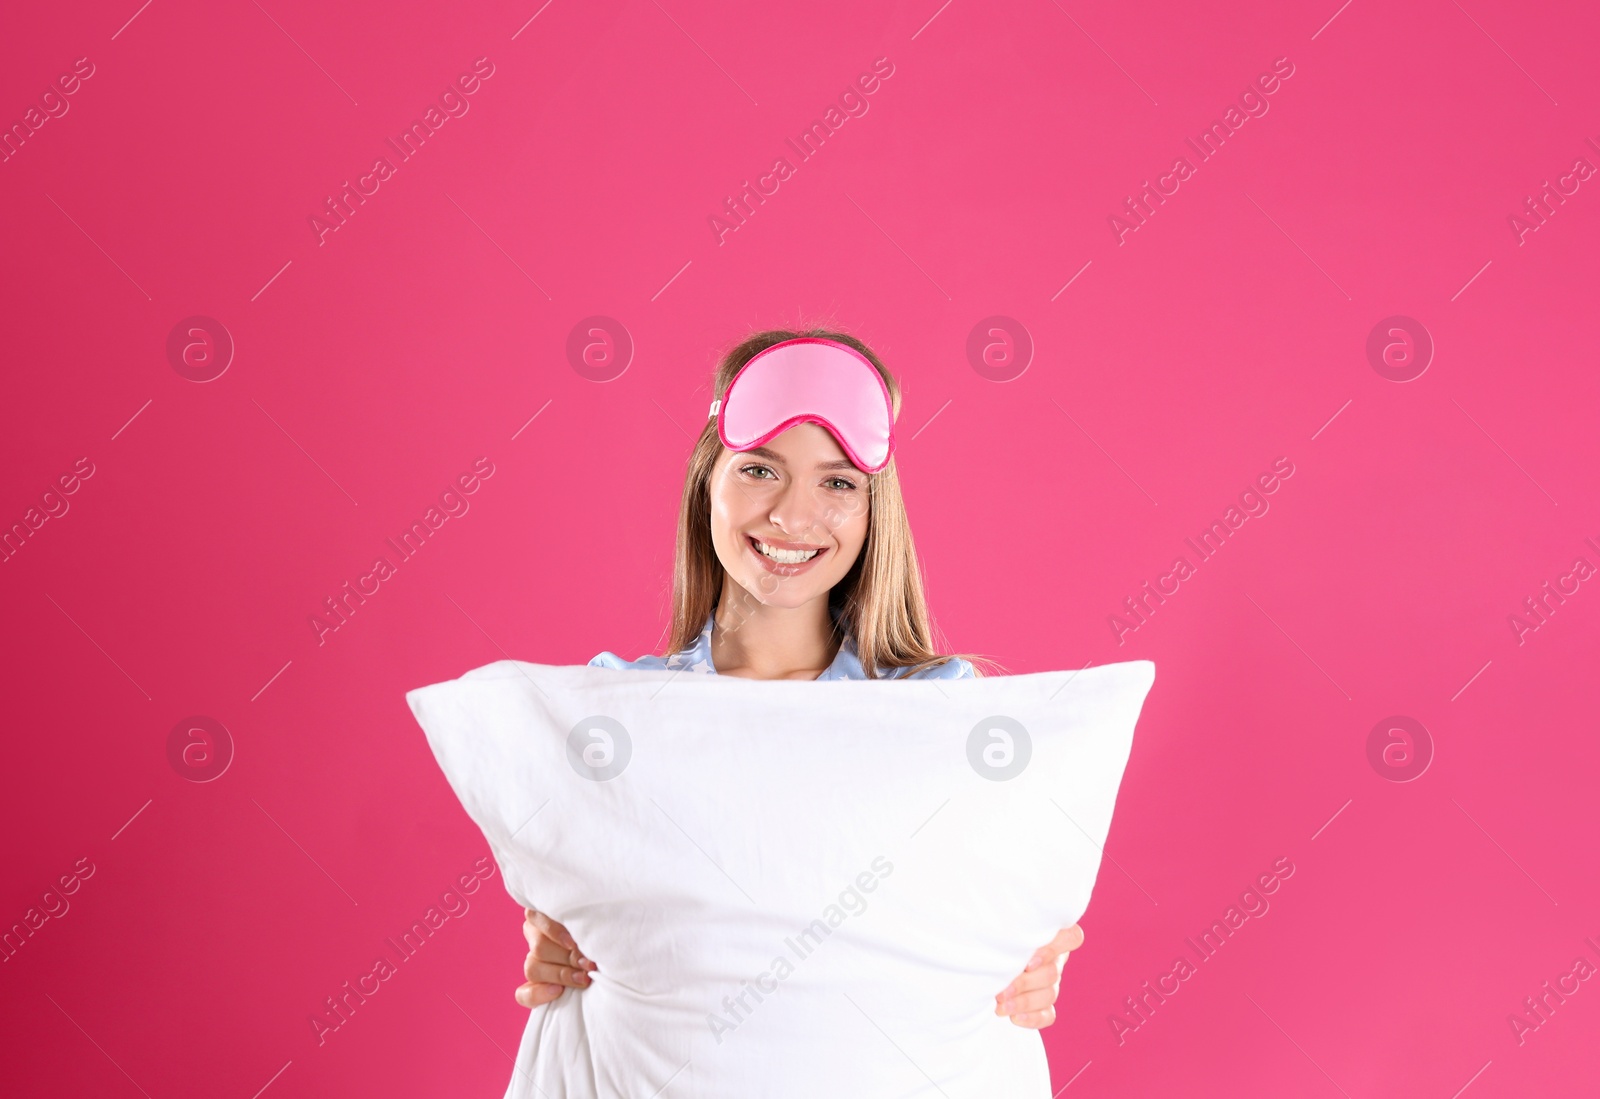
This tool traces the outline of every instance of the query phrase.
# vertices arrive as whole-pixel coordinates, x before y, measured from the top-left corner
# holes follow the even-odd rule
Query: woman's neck
[[[833,624],[825,595],[793,609],[763,604],[742,587],[727,580],[716,610],[711,640],[712,662],[719,674],[758,679],[816,679],[832,664],[841,643],[833,634]]]

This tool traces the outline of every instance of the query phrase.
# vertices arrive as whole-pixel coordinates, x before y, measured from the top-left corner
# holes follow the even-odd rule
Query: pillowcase
[[[1082,916],[1090,898],[1139,711],[1155,677],[1153,662],[1133,661],[1080,670],[958,680],[778,681],[500,661],[406,695],[454,792],[487,839],[512,899],[562,922],[598,969],[591,984],[530,1011],[506,1099],[752,1099],[756,1097],[1052,1097],[1041,1035],[994,1014],[994,996],[1021,971],[1034,950]]]

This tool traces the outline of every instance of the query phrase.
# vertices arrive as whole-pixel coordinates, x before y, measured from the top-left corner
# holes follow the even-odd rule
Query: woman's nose
[[[813,497],[808,487],[798,482],[791,482],[776,502],[769,517],[773,525],[781,529],[794,541],[818,540],[828,534],[824,519],[824,509]]]

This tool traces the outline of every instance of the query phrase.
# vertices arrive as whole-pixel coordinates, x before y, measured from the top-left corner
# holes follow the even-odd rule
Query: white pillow
[[[1085,913],[1141,705],[1154,679],[1153,662],[1133,661],[1081,670],[947,681],[780,681],[501,661],[406,695],[454,792],[487,838],[512,898],[563,923],[600,970],[591,984],[530,1012],[507,1099],[713,1099],[966,1096],[1051,1098],[1041,1035],[994,1014],[994,998],[1038,948]]]

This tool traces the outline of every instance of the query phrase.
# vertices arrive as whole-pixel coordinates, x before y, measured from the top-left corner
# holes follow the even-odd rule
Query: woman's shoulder
[[[710,642],[714,619],[708,614],[704,627],[694,642],[685,649],[666,656],[647,654],[630,661],[609,650],[599,653],[588,662],[588,666],[624,670],[653,670],[657,669],[684,670],[706,673],[714,672],[710,662]]]
[[[680,653],[665,657],[651,654],[644,655],[634,660],[627,660],[610,651],[605,651],[598,654],[588,662],[588,666],[622,670],[682,670],[705,672],[710,670],[709,665],[696,658],[695,653]]]
[[[589,661],[587,666],[623,670],[671,669],[685,666],[690,671],[710,670],[694,665],[685,665],[686,653],[670,657],[644,655],[635,660],[627,660],[610,651],[602,651]],[[905,668],[887,669],[884,678],[897,678],[945,680],[976,678],[976,673],[972,664],[961,657],[953,657],[945,663],[908,674]]]
[[[610,651],[603,651],[595,656],[588,662],[588,666],[622,670],[645,669],[657,669],[666,667],[666,659],[660,656],[652,655],[642,656],[635,660],[629,661]]]
[[[976,677],[975,669],[970,662],[960,657],[953,657],[944,663],[907,675],[905,669],[895,669],[889,674],[894,678],[948,680],[972,678]]]

